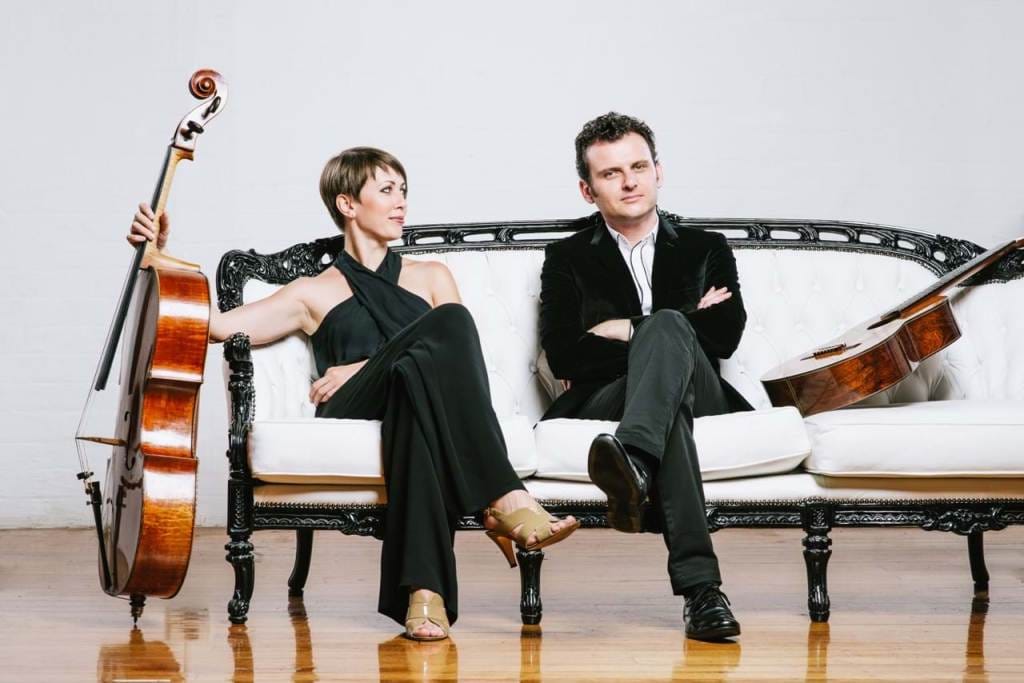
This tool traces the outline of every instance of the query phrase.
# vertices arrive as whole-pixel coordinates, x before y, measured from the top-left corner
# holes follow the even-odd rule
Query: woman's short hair
[[[370,147],[355,147],[345,150],[329,160],[325,165],[321,175],[319,188],[321,197],[328,210],[331,218],[342,231],[345,226],[345,218],[337,208],[336,199],[338,195],[344,194],[356,199],[365,184],[375,173],[378,169],[392,169],[407,179],[405,169],[396,157],[385,151]]]

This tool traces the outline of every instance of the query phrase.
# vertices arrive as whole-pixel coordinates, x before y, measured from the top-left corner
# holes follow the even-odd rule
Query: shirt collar
[[[625,237],[611,227],[605,221],[605,227],[615,242],[617,246],[629,248],[629,244]],[[654,245],[656,240],[660,223],[660,219],[650,232],[638,241],[637,244],[645,242],[649,242],[649,244]]]

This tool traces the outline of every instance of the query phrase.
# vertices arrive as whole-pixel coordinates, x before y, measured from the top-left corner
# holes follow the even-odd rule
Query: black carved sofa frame
[[[708,504],[707,519],[712,532],[727,528],[801,528],[808,584],[808,611],[813,622],[828,621],[830,608],[826,577],[832,542],[830,530],[842,527],[909,527],[950,532],[967,537],[969,563],[976,597],[987,597],[989,577],[984,560],[983,533],[1024,523],[1024,502],[1016,500],[860,503],[838,503],[821,500],[808,500],[796,503]],[[253,531],[268,529],[295,529],[297,536],[295,562],[288,584],[290,596],[302,596],[309,570],[314,530],[324,530],[382,538],[384,505],[300,506],[281,504],[254,504],[254,488],[260,484],[251,477],[247,455],[247,439],[253,416],[254,394],[250,345],[247,336],[238,333],[224,342],[224,355],[229,368],[230,411],[227,551],[235,576],[234,592],[227,609],[232,623],[245,623],[254,587]],[[664,214],[678,224],[723,231],[734,248],[826,249],[892,255],[920,263],[941,277],[984,250],[971,242],[884,226],[836,221],[690,219]],[[432,225],[408,228],[397,251],[407,253],[465,250],[538,249],[554,239],[568,235],[576,224],[572,221],[551,221]],[[333,261],[343,241],[338,237],[299,244],[275,254],[261,255],[251,250],[225,253],[217,272],[218,301],[222,312],[241,305],[244,283],[254,278],[273,284],[284,284],[300,276],[317,274]],[[524,624],[539,624],[542,616],[540,572],[544,551],[517,551],[521,575],[521,616]],[[575,514],[584,527],[606,527],[605,505],[544,500],[545,507],[557,515]],[[1024,275],[1024,252],[1019,252],[974,279],[970,284],[1015,279]],[[459,530],[482,530],[480,519],[462,518]]]

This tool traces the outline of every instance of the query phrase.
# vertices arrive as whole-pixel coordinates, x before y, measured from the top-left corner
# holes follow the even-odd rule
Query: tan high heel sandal
[[[513,544],[525,550],[537,550],[561,541],[573,533],[579,526],[579,521],[575,520],[573,524],[557,532],[552,532],[550,527],[554,520],[546,511],[525,507],[506,514],[494,508],[489,508],[484,512],[498,521],[498,526],[494,529],[487,530],[486,534],[499,548],[513,569],[516,565],[516,556]],[[531,544],[526,543],[530,536],[535,534],[536,540]]]
[[[433,594],[428,598],[415,595],[411,595],[405,622],[405,636],[413,640],[422,641],[429,641],[442,640],[449,637],[450,626],[442,598],[437,594]],[[440,636],[420,636],[414,635],[415,631],[427,623],[431,623],[439,627],[444,633]]]

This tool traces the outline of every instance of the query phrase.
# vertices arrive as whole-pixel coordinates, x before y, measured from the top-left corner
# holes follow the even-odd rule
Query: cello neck
[[[135,252],[121,292],[102,352],[93,385],[94,391],[101,391],[105,389],[118,347],[140,270],[162,255],[153,241],[148,241],[135,247]],[[172,144],[168,146],[161,172],[156,185],[151,203],[157,222],[165,210],[177,164],[184,159],[192,160],[192,151],[179,149]]]
[[[154,190],[150,204],[154,214],[154,223],[159,229],[159,221],[166,209],[177,164],[183,160],[193,160],[193,154],[191,150],[181,149],[172,144],[167,149],[161,172]],[[161,253],[154,241],[146,241],[144,245],[144,253],[142,267],[144,267]]]

